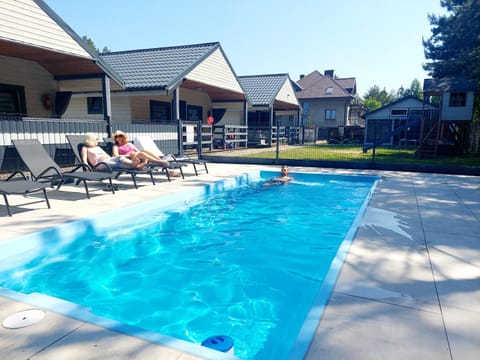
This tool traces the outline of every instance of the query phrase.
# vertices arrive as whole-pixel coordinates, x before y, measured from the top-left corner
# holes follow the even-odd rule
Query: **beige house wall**
[[[292,86],[291,85],[290,81],[286,81],[283,85],[276,97],[276,100],[282,101],[288,103],[296,105],[300,105],[296,97],[295,92]]]
[[[52,110],[47,110],[43,105],[41,98],[43,94],[48,94],[53,101],[57,88],[57,84],[52,75],[37,63],[3,56],[0,56],[0,84],[23,86],[25,93],[27,115],[34,117],[50,117],[52,114]]]
[[[81,57],[91,59],[92,57],[54,21],[33,1],[29,0],[0,0],[0,38],[19,43],[32,45],[36,47],[50,49],[57,52],[71,54]]]
[[[217,49],[200,64],[195,67],[190,73],[185,76],[187,79],[207,84],[221,88],[231,90],[238,93],[244,93],[237,79],[220,49]]]
[[[92,78],[90,79],[63,80],[58,82],[59,91],[71,91],[75,93],[90,92],[101,94],[96,96],[101,96],[102,90],[102,78]],[[117,91],[122,90],[120,85],[119,85],[114,81],[110,81],[110,85],[111,91]]]

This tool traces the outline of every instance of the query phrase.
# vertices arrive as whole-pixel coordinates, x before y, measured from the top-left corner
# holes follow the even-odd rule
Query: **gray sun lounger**
[[[171,161],[181,165],[191,164],[194,169],[195,175],[198,176],[198,170],[196,165],[203,165],[206,173],[208,174],[207,162],[203,160],[199,159],[193,159],[187,156],[178,156],[171,154],[166,155],[162,152],[151,138],[147,136],[136,136],[133,142],[138,149],[143,150],[147,150],[164,160]],[[183,177],[183,171],[182,174]]]
[[[155,181],[153,175],[154,169],[137,170],[133,169],[129,169],[113,170],[106,164],[102,163],[96,168],[90,165],[88,165],[90,171],[97,172],[98,168],[103,169],[107,168],[110,171],[115,174],[115,178],[118,178],[121,174],[126,174],[130,175],[133,182],[135,188],[138,189],[137,180],[137,175],[149,175],[153,185],[155,185]],[[66,135],[68,141],[77,161],[82,165],[81,152],[81,148],[85,145],[83,144],[84,136],[82,135]]]
[[[59,166],[51,157],[41,143],[36,139],[29,139],[27,140],[12,140],[15,147],[22,160],[26,166],[32,177],[33,181],[37,182],[50,184],[52,186],[57,186],[57,190],[68,180],[83,182],[87,197],[90,198],[87,182],[92,181],[101,182],[105,180],[109,181],[109,187],[114,194],[115,192],[112,180],[116,174],[109,172],[89,172],[77,171],[83,168],[81,165],[68,172],[64,172]]]
[[[8,195],[17,194],[24,195],[38,191],[42,191],[48,208],[50,209],[50,204],[47,195],[46,190],[50,185],[29,180],[22,171],[17,171],[12,174],[4,181],[0,181],[0,194],[3,195],[8,215],[12,216],[10,205],[8,201]],[[21,178],[15,177],[19,174]]]
[[[182,179],[184,179],[183,167],[187,165],[183,163],[180,163],[172,159],[161,159],[169,162],[169,164],[168,165],[164,165],[153,163],[149,163],[148,166],[149,167],[153,169],[158,169],[165,172],[166,175],[168,179],[168,181],[171,181],[170,174],[169,170],[179,170],[181,175]],[[110,149],[110,153],[114,145],[114,141],[110,138],[104,138],[104,142],[109,146],[106,146]],[[143,149],[138,149],[141,150]]]

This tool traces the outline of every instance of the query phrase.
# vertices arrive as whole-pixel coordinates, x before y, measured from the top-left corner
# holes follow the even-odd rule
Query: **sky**
[[[357,91],[361,97],[373,86],[395,91],[402,86],[408,88],[414,79],[418,79],[423,86],[423,79],[430,77],[421,66],[426,62],[422,40],[431,37],[431,26],[427,14],[441,15],[446,13],[437,0],[206,0],[44,0],[78,35],[90,37],[99,49],[107,47],[112,51],[130,50],[216,42],[220,43],[236,75],[251,75],[288,73],[293,81],[316,70],[322,73],[326,70],[333,69],[337,77],[356,77]]]

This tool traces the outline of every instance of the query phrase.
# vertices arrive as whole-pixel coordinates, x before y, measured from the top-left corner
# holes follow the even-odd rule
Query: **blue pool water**
[[[235,356],[247,359],[286,359],[338,252],[368,197],[376,179],[372,177],[348,177],[329,175],[294,174],[295,181],[285,185],[273,185],[264,181],[275,174],[262,171],[259,177],[253,177],[230,190],[218,191],[219,185],[207,189],[207,196],[171,196],[168,207],[157,204],[141,205],[125,211],[131,214],[117,223],[104,217],[100,221],[84,222],[79,226],[50,231],[34,239],[35,246],[21,248],[13,255],[10,247],[8,261],[0,260],[0,286],[23,294],[40,293],[87,307],[94,314],[139,328],[198,344],[211,335],[228,335],[235,340]]]

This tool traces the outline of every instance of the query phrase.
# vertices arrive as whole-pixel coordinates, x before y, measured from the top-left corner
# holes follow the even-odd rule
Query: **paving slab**
[[[348,253],[346,260],[305,359],[393,359],[477,359],[480,352],[480,178],[476,177],[358,170],[291,167],[290,172],[302,171],[326,173],[377,175],[381,177]],[[185,180],[177,179],[169,182],[159,177],[157,185],[150,185],[148,178],[139,182],[139,189],[134,189],[129,178],[118,180],[120,190],[113,194],[104,191],[102,187],[92,187],[92,199],[86,199],[83,188],[67,184],[59,191],[48,189],[53,209],[48,209],[38,196],[11,196],[13,217],[3,216],[6,208],[0,204],[0,241],[6,241],[20,235],[102,213],[112,209],[162,197],[257,169],[278,170],[277,166],[263,166],[213,163],[208,165],[210,173],[197,176],[187,173]],[[190,354],[118,333],[48,311],[45,319],[40,323],[20,331],[0,328],[0,359],[99,359],[201,359]],[[12,313],[31,306],[0,296],[0,320]]]

